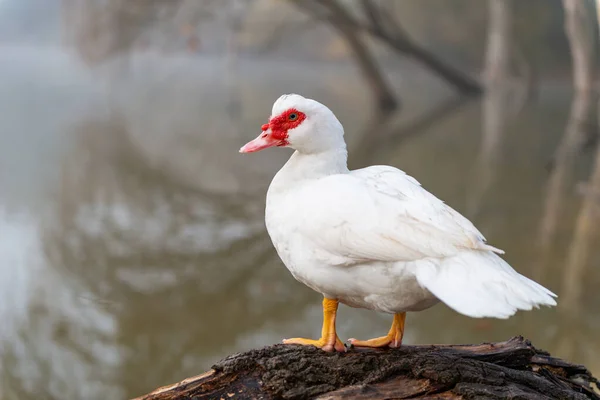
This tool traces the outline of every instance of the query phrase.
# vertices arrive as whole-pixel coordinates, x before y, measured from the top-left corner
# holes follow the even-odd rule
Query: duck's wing
[[[312,240],[327,254],[331,254],[340,264],[367,261],[412,261],[428,257],[441,258],[454,255],[464,249],[487,250],[499,253],[503,252],[485,243],[485,238],[468,220],[426,190],[413,178],[395,167],[375,166],[355,171],[347,175],[336,175],[320,180],[311,189],[314,195],[306,195],[303,209],[307,210],[306,223],[302,228],[304,234]]]
[[[311,190],[313,196],[303,196],[302,217],[307,223],[298,229],[315,244],[315,253],[322,257],[323,262],[330,265],[348,266],[359,263],[378,261],[388,262],[413,261],[415,276],[420,284],[453,309],[468,316],[506,318],[520,309],[528,310],[539,305],[555,305],[552,292],[516,272],[496,254],[504,252],[485,243],[485,238],[468,220],[421,187],[416,180],[396,168],[377,166],[356,171],[348,175],[338,175],[320,180]]]

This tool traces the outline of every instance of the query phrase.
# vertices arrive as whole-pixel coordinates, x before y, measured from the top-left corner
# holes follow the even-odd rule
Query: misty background
[[[592,0],[0,0],[0,399],[127,399],[200,373],[230,353],[280,342],[284,337],[315,337],[321,325],[320,295],[294,280],[277,256],[264,228],[264,197],[271,178],[290,155],[290,150],[267,151],[251,156],[237,154],[240,146],[256,136],[269,116],[272,104],[282,93],[299,93],[328,105],[345,126],[352,167],[389,163],[416,177],[426,188],[473,221],[492,245],[503,249],[511,266],[559,294],[559,307],[522,313],[508,320],[470,319],[441,305],[407,317],[405,344],[495,342],[520,334],[554,355],[585,365],[595,374],[600,375],[600,249],[597,228],[600,222],[600,152],[598,148],[598,26]],[[342,306],[339,318],[339,337],[373,337],[388,332],[390,316]]]

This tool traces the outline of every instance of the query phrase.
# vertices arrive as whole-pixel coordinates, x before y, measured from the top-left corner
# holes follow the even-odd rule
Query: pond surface
[[[212,363],[233,352],[274,343],[286,337],[318,335],[321,322],[320,296],[294,280],[276,256],[264,227],[264,196],[270,180],[291,152],[272,150],[253,155],[238,155],[237,149],[255,135],[270,113],[271,104],[281,93],[298,92],[330,105],[345,126],[351,150],[368,132],[369,94],[356,71],[348,65],[245,60],[232,71],[221,60],[151,55],[133,57],[92,72],[58,48],[0,47],[0,319],[0,399],[116,399],[133,397],[208,369]],[[567,190],[548,246],[538,246],[547,197],[548,165],[566,125],[571,97],[569,88],[554,82],[543,86],[537,103],[503,112],[504,129],[491,140],[483,141],[482,103],[470,102],[443,120],[394,145],[383,140],[367,160],[351,159],[352,164],[392,164],[414,176],[429,190],[474,221],[492,245],[506,250],[506,258],[519,272],[534,278],[563,297],[562,284],[570,272],[567,257],[580,204],[575,184],[587,178],[593,154],[582,155],[567,182]],[[521,334],[554,354],[586,365],[600,375],[599,303],[600,253],[589,255],[590,262],[581,279],[579,302],[568,306],[522,313],[508,320],[470,319],[440,305],[407,318],[405,343],[471,343],[502,340]],[[388,71],[406,105],[399,123],[408,124],[451,92],[407,67],[390,66]],[[390,316],[341,306],[339,318],[339,337],[373,337],[388,332]]]

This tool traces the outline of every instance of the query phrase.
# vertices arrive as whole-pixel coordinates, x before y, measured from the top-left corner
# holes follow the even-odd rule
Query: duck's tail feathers
[[[489,251],[466,251],[458,255],[441,260],[423,260],[421,265],[416,268],[416,273],[419,283],[430,291],[443,302],[456,311],[467,316],[479,318],[484,317],[491,317],[504,319],[510,317],[519,310],[530,310],[541,305],[556,306],[555,294],[539,284],[515,271],[512,267],[496,254]]]

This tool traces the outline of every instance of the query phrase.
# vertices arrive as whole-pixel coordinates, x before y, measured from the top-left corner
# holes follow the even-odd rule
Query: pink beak
[[[239,151],[241,153],[248,153],[255,152],[271,147],[279,145],[281,142],[281,140],[273,138],[267,131],[261,133],[258,137],[244,145]]]

